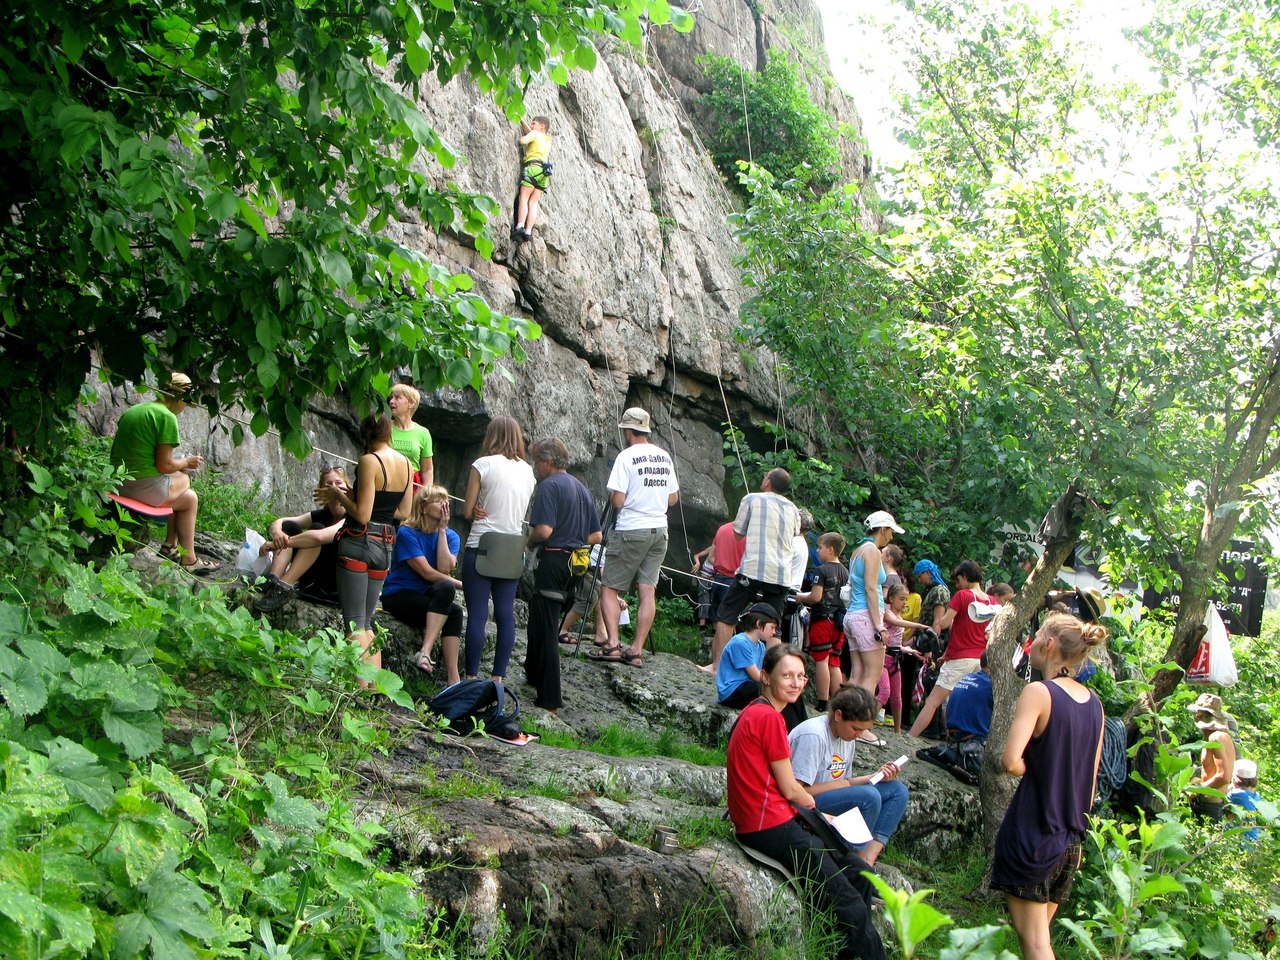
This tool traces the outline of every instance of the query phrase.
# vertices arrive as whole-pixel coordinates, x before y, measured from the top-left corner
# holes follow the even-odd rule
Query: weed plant
[[[235,543],[242,542],[246,528],[254,529],[264,536],[275,516],[261,491],[261,482],[255,479],[246,487],[234,482],[221,472],[202,470],[191,473],[192,485],[200,499],[198,529],[212,536]]]

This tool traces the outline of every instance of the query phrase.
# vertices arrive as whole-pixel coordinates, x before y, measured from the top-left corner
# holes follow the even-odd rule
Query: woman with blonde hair
[[[499,416],[489,423],[482,445],[482,456],[472,463],[463,509],[464,515],[471,523],[462,566],[462,581],[467,614],[465,642],[466,676],[475,678],[479,672],[491,597],[497,638],[492,677],[497,680],[504,680],[515,638],[514,604],[519,578],[500,578],[487,576],[477,571],[477,551],[482,535],[491,532],[523,536],[523,522],[537,481],[532,466],[527,460],[523,435],[517,422],[509,416]]]
[[[433,674],[432,650],[437,639],[443,636],[443,659],[449,684],[459,681],[458,658],[463,619],[461,606],[454,599],[462,583],[451,575],[460,550],[460,537],[448,527],[450,515],[448,490],[437,485],[421,489],[415,498],[411,515],[398,530],[393,561],[382,594],[382,606],[401,622],[423,631],[421,648],[416,664],[426,674]]]
[[[1058,906],[1069,898],[1074,874],[1081,863],[1081,844],[1094,794],[1103,743],[1103,709],[1096,695],[1074,679],[1091,648],[1105,642],[1107,629],[1066,614],[1049,614],[1030,647],[1030,660],[1046,679],[1026,685],[1019,698],[1002,757],[1003,769],[1021,780],[997,834],[990,886],[1006,893],[1011,920],[1020,939],[1025,960],[1053,960],[1050,925]]]
[[[388,394],[388,404],[392,417],[391,447],[408,459],[414,471],[414,483],[416,487],[431,487],[434,479],[432,434],[424,426],[415,422],[413,417],[420,403],[420,392],[409,384],[400,383],[393,386]]]

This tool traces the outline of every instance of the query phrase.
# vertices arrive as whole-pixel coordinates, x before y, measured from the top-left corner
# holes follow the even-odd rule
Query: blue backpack
[[[522,732],[520,721],[520,707],[516,693],[497,681],[477,679],[463,679],[439,691],[428,703],[428,709],[433,713],[445,718],[451,731],[460,735],[468,735],[482,725],[485,733],[504,740],[518,739]]]

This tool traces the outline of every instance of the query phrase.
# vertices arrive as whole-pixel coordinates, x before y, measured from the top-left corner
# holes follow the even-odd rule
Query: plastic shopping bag
[[[1188,683],[1224,686],[1232,686],[1237,683],[1238,673],[1230,645],[1229,636],[1221,617],[1214,605],[1210,603],[1207,608],[1204,621],[1208,630],[1187,673],[1186,679]]]
[[[271,556],[269,551],[266,555],[260,555],[260,550],[266,541],[259,533],[246,527],[244,540],[236,562],[236,570],[252,577],[258,577],[265,574],[271,563]]]

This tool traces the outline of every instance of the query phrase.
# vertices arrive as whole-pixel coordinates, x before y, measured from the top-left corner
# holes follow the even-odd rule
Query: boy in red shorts
[[[815,664],[815,680],[818,711],[825,711],[831,693],[840,689],[843,680],[839,664],[844,642],[843,625],[846,603],[841,597],[842,588],[849,582],[849,572],[840,559],[846,543],[842,534],[829,532],[819,536],[817,548],[820,563],[812,590],[797,596],[798,601],[812,607],[808,652]]]

